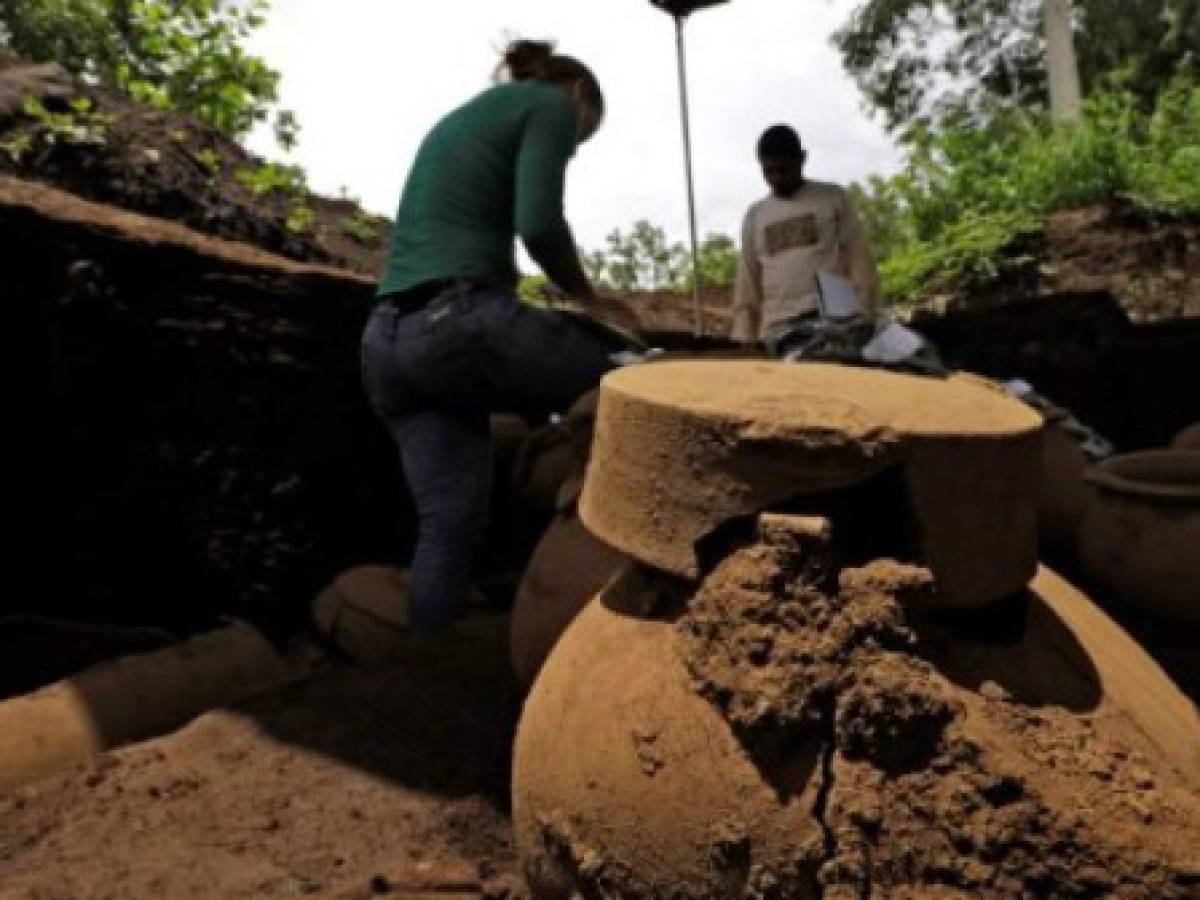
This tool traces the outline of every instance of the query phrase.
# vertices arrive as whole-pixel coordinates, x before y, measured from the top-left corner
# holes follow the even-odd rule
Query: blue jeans
[[[563,316],[525,306],[508,291],[462,285],[450,288],[418,311],[407,311],[387,301],[377,306],[365,328],[362,345],[363,381],[369,399],[397,443],[418,516],[417,542],[410,570],[410,617],[413,630],[428,633],[452,623],[469,589],[473,560],[487,523],[492,473],[490,413],[502,411],[540,418],[565,410],[581,395],[594,388],[612,365],[610,354],[615,348]]]

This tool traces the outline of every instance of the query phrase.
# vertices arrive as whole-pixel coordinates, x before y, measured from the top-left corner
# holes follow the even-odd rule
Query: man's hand
[[[66,100],[77,94],[77,87],[73,78],[61,65],[51,63],[38,65],[23,65],[0,71],[0,119],[12,118],[21,112],[28,97],[43,103],[48,99]]]

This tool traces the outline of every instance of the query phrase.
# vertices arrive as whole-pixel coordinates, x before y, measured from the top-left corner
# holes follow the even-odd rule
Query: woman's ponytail
[[[548,41],[515,40],[510,42],[501,55],[501,61],[496,73],[496,79],[502,81],[539,81],[556,84],[581,84],[586,103],[592,107],[598,118],[602,118],[605,107],[604,98],[598,80],[588,67],[573,57],[556,54],[554,44]]]

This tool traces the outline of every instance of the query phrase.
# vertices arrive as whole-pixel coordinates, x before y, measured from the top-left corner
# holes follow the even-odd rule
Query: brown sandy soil
[[[690,292],[666,291],[644,291],[628,294],[622,298],[631,309],[635,310],[644,329],[651,334],[680,332],[689,334],[695,331],[694,297]],[[727,336],[732,325],[732,315],[731,308],[732,288],[714,287],[701,290],[701,306],[705,335]]]
[[[388,670],[333,670],[314,681],[262,699],[236,711],[210,713],[173,736],[115,752],[80,770],[0,797],[0,897],[4,900],[148,900],[152,898],[266,898],[306,896],[336,900],[372,896],[505,897],[518,886],[507,815],[508,752],[518,698],[507,671],[507,622],[499,617],[465,622],[454,641],[412,650]]]
[[[234,141],[189,117],[132,103],[118,93],[76,83],[76,95],[92,101],[92,113],[104,117],[99,140],[71,140],[59,135],[47,140],[45,127],[20,109],[7,118],[0,112],[0,142],[13,149],[28,144],[28,149],[0,151],[0,172],[44,181],[86,197],[147,214],[175,220],[205,233],[247,242],[295,259],[338,265],[376,276],[391,224],[381,217],[365,214],[354,201],[320,197],[303,190],[293,197],[280,190],[258,195],[239,179],[239,173],[257,168],[264,162],[248,153]],[[287,227],[291,208],[298,200],[313,211],[313,225],[299,230]],[[0,56],[0,78],[19,61]],[[66,102],[46,101],[53,113],[67,110]]]
[[[1049,217],[1044,226],[1045,249],[1037,263],[1037,293],[1053,293],[1065,291],[1105,291],[1113,294],[1135,322],[1150,322],[1186,317],[1200,317],[1200,217],[1160,215],[1119,204],[1059,212]]]

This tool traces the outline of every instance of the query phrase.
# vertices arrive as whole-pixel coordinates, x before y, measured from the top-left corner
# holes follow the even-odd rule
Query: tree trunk
[[[1074,123],[1080,121],[1082,110],[1082,102],[1079,70],[1074,47],[1071,0],[1044,0],[1043,12],[1047,55],[1047,64],[1051,111],[1055,123]]]

